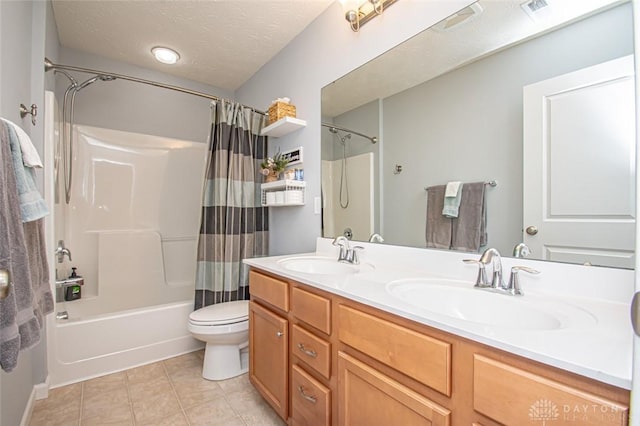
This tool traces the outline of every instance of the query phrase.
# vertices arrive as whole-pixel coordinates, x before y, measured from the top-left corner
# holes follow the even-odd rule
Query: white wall
[[[316,237],[320,235],[321,223],[320,214],[314,214],[313,198],[320,196],[321,144],[321,88],[348,72],[469,4],[470,0],[425,1],[415,0],[403,0],[388,8],[383,15],[366,24],[358,33],[352,32],[345,20],[339,3],[335,2],[329,8],[236,92],[238,101],[260,108],[267,108],[272,100],[279,97],[288,96],[296,106],[298,117],[308,121],[307,127],[281,138],[275,143],[284,150],[303,145],[305,157],[304,167],[307,184],[307,203],[303,208],[273,209],[270,215],[270,254],[279,254],[308,251],[314,250]],[[274,142],[270,142],[273,151]]]

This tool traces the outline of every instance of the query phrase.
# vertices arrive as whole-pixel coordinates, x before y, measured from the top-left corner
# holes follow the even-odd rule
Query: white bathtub
[[[50,387],[56,387],[123,370],[200,349],[204,345],[192,337],[187,329],[188,315],[193,311],[193,300],[119,312],[115,314],[99,315],[84,317],[77,314],[83,311],[89,312],[94,304],[99,303],[99,297],[67,303],[68,320],[56,320],[52,314],[49,318],[48,342]]]
[[[206,144],[84,126],[74,126],[75,139],[73,184],[70,205],[64,204],[64,191],[55,198],[54,152],[59,136],[59,117],[54,93],[45,92],[45,198],[52,213],[45,221],[49,251],[53,254],[57,241],[63,239],[73,254],[73,263],[67,258],[62,264],[50,257],[50,276],[66,277],[74,266],[83,277],[82,299],[56,303],[55,312],[68,311],[69,320],[57,320],[54,314],[48,316],[47,331],[49,385],[53,388],[168,358],[204,347],[187,331],[188,315],[192,312],[201,190],[204,174]]]

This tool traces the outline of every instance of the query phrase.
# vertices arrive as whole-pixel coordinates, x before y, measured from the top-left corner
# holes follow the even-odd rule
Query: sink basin
[[[282,259],[278,262],[283,268],[291,271],[317,275],[335,275],[352,274],[373,269],[372,265],[366,264],[353,265],[351,264],[338,262],[336,258],[317,256],[306,256],[304,257],[295,257]]]
[[[555,301],[532,295],[527,295],[520,297],[498,294],[473,288],[473,283],[443,279],[414,279],[412,280],[398,280],[387,284],[386,291],[393,297],[414,306],[437,314],[456,319],[495,327],[526,330],[553,330],[577,327],[581,328],[594,326],[597,322],[596,318],[586,310],[562,301]]]

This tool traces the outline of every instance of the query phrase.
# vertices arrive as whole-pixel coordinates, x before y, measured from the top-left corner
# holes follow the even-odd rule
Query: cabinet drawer
[[[339,339],[346,344],[397,370],[447,396],[451,395],[451,344],[428,336],[346,306],[339,305]]]
[[[262,300],[286,312],[289,310],[288,282],[274,278],[252,270],[250,272],[250,292],[251,296]]]
[[[292,365],[292,415],[293,425],[305,425],[312,426],[329,425],[331,417],[330,413],[331,399],[331,391],[319,382],[309,375],[301,368],[297,365]]]
[[[368,365],[357,360],[344,353],[338,352],[338,367],[339,385],[338,396],[339,424],[347,426],[374,425],[427,425],[448,426],[451,422],[451,412],[423,396],[406,387]]]
[[[628,421],[628,407],[620,404],[511,366],[476,354],[474,357],[473,406],[475,410],[503,424],[527,424],[533,421],[561,425],[626,425]]]
[[[292,313],[299,319],[325,333],[330,335],[331,329],[331,303],[329,299],[317,295],[296,287],[292,288]]]
[[[328,379],[330,378],[331,344],[322,339],[315,336],[297,325],[293,326],[291,343],[292,345],[292,353],[296,355],[302,361],[307,364]]]

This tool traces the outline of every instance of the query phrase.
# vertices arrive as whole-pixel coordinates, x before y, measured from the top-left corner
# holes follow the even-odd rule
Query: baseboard
[[[34,385],[21,420],[20,426],[29,426],[31,420],[34,407],[36,400],[44,399],[48,397],[49,383],[49,376],[47,376],[45,382]]]
[[[36,400],[40,400],[48,398],[48,393],[50,386],[49,381],[49,377],[48,375],[45,381],[45,382],[37,384],[34,386],[35,394],[35,398]]]

